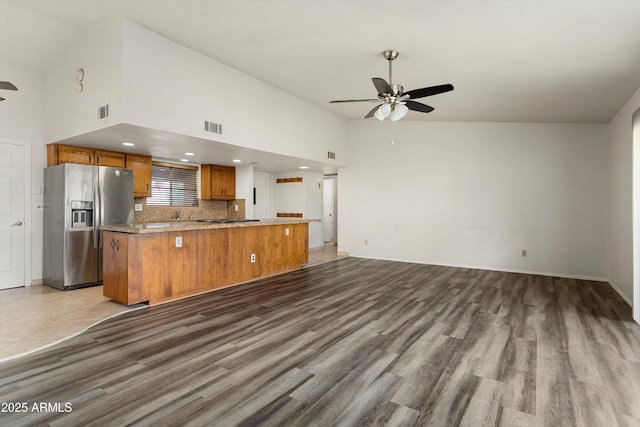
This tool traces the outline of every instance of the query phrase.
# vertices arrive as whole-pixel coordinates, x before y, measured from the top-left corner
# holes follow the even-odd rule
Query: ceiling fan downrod
[[[388,83],[391,88],[393,92],[389,95],[395,96],[403,92],[403,87],[399,85],[394,84],[392,78],[392,61],[398,57],[399,52],[395,50],[383,50],[383,56],[388,60],[389,66],[389,78]]]
[[[392,83],[392,61],[398,57],[399,53],[398,51],[394,50],[386,50],[384,51],[383,52],[383,56],[388,60],[389,64],[389,85],[393,84]]]

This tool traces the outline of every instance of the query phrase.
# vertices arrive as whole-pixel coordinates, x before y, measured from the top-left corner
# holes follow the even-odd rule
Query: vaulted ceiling
[[[429,114],[410,112],[405,120],[502,121],[543,122],[608,122],[640,85],[640,3],[636,0],[572,0],[556,1],[534,0],[438,0],[210,0],[0,0],[0,60],[44,70],[49,62],[89,26],[114,17],[127,18],[161,35],[328,110],[351,119],[362,118],[372,106],[368,104],[328,104],[331,99],[376,97],[370,77],[388,77],[387,64],[380,52],[395,48],[401,54],[394,64],[394,82],[402,84],[406,90],[452,82],[456,91],[423,99],[436,110]]]

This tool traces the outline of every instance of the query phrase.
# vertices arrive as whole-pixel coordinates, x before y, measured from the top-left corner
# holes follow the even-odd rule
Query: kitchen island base
[[[252,226],[243,226],[146,233],[131,233],[112,231],[103,231],[103,291],[105,296],[127,305],[144,302],[153,305],[203,293],[265,277],[298,269],[308,261],[308,223],[293,223]]]

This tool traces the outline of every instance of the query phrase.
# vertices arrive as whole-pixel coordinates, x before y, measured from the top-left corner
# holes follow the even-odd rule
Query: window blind
[[[197,168],[193,167],[186,167],[182,165],[171,166],[167,164],[152,164],[152,180],[151,187],[153,195],[146,200],[147,205],[158,206],[197,206]]]

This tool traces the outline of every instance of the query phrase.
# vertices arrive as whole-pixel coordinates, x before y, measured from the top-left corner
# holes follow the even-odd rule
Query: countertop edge
[[[308,223],[315,222],[321,222],[320,219],[279,219],[262,219],[258,221],[229,223],[209,223],[199,222],[195,220],[156,222],[115,225],[106,225],[99,227],[103,231],[108,231],[132,234],[160,233],[164,232],[193,231],[209,229],[214,229],[279,225]]]

